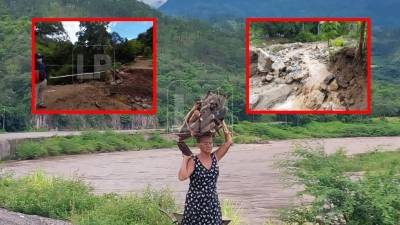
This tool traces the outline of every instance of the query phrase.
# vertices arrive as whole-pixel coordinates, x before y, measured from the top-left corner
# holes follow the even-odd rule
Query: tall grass
[[[160,190],[155,190],[149,187],[144,190],[142,194],[138,194],[120,195],[113,193],[98,195],[93,194],[91,188],[81,181],[77,179],[70,180],[46,175],[42,171],[37,171],[32,174],[18,179],[9,174],[0,175],[0,207],[14,211],[70,221],[76,225],[172,225],[171,219],[159,210],[161,209],[170,212],[176,211],[177,207],[170,191],[166,189]],[[240,211],[231,200],[223,200],[221,207],[223,217],[231,219],[230,225],[244,225],[240,215]]]
[[[224,220],[225,218],[231,220],[230,224],[228,225],[245,225],[241,218],[240,211],[240,210],[232,201],[228,200],[223,200],[222,203],[221,209]]]
[[[170,225],[172,224],[169,218],[159,211],[160,207],[173,212],[176,208],[174,200],[171,194],[168,190],[162,190],[158,191],[148,188],[141,195],[122,195],[112,194],[95,195],[91,192],[91,188],[79,180],[67,180],[62,178],[46,176],[43,172],[37,171],[31,175],[17,179],[14,178],[10,175],[4,175],[0,176],[0,207],[19,212],[29,214],[33,214],[53,218],[71,221],[74,225],[107,225],[111,224],[118,225]]]
[[[89,209],[91,209],[100,202],[99,198],[95,196],[90,192],[90,188],[78,180],[67,180],[55,177],[50,177],[39,171],[38,171],[30,175],[19,179],[15,179],[10,175],[3,175],[0,179],[0,207],[28,214],[34,214],[52,218],[63,219],[68,219],[72,213],[81,213]]]
[[[379,120],[374,120],[368,123],[346,123],[337,121],[327,122],[313,122],[300,126],[295,126],[284,124],[277,124],[254,122],[241,122],[234,125],[234,143],[253,143],[264,142],[270,140],[301,139],[308,138],[323,138],[346,137],[361,137],[384,136],[396,136],[400,135],[400,121],[392,121],[388,122]]]
[[[282,124],[274,124],[262,122],[241,122],[234,125],[234,142],[246,144],[255,143],[264,143],[270,140],[280,140],[293,139],[316,138],[352,137],[395,136],[400,135],[400,120],[378,120],[374,119],[367,123],[348,123],[336,121],[328,122],[311,122],[302,126],[294,126]],[[88,131],[79,136],[59,137],[52,137],[39,142],[35,141],[27,141],[22,143],[17,146],[15,159],[34,159],[42,157],[69,154],[75,154],[118,151],[137,150],[172,147],[176,146],[175,141],[166,139],[157,133],[152,134],[146,139],[143,135],[139,134],[132,135],[128,134],[121,134],[110,131],[102,132]],[[223,138],[218,136],[215,140],[216,143],[223,143]],[[188,139],[187,142],[191,147],[195,145],[193,139]]]
[[[285,210],[282,214],[282,219],[286,222],[292,224],[316,223],[320,224],[324,224],[381,225],[398,225],[400,221],[400,172],[397,159],[390,159],[393,155],[398,157],[398,153],[370,153],[352,157],[348,157],[341,151],[328,155],[321,149],[309,149],[300,147],[294,151],[293,156],[286,160],[285,169],[294,177],[296,181],[304,184],[304,191],[297,193],[301,196],[307,195],[312,197],[313,200],[308,204]],[[353,171],[361,171],[366,168],[366,173],[361,177],[354,179],[346,172]],[[387,164],[388,160],[393,163]]]
[[[134,225],[138,224],[149,225],[172,225],[171,220],[165,215],[161,213],[160,208],[172,210],[175,210],[175,204],[173,198],[168,193],[170,192],[158,192],[147,188],[143,195],[129,195],[125,196],[111,195],[106,195],[102,197],[102,201],[92,209],[80,214],[74,214],[70,217],[73,224],[80,225],[107,225],[111,224],[116,225]]]
[[[150,137],[146,140],[144,136],[140,134],[131,135],[129,134],[122,134],[110,131],[102,133],[100,132],[90,131],[78,136],[57,137],[53,137],[40,141],[27,141],[17,145],[15,159],[34,159],[47,156],[52,156],[68,154],[77,154],[101,152],[123,151],[128,150],[138,150],[158,148],[169,147],[175,146],[175,142],[171,140],[167,140],[161,137],[159,133],[150,134]]]
[[[349,156],[344,159],[342,165],[346,172],[357,172],[362,171],[369,172],[384,171],[390,168],[400,173],[400,150],[396,151],[379,152],[377,151],[367,153],[359,154],[353,156]]]

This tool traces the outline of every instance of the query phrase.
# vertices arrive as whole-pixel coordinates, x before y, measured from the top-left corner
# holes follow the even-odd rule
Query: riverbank
[[[20,142],[16,147],[16,154],[10,159],[35,159],[49,156],[82,154],[97,153],[119,151],[134,151],[158,148],[170,148],[175,146],[174,134],[162,133],[159,131],[154,131],[147,134],[135,134],[119,133],[112,131],[101,132],[93,131],[87,131],[74,136],[54,137],[50,137],[39,140],[29,140]],[[396,119],[385,120],[373,119],[367,122],[349,123],[336,121],[328,122],[312,122],[299,126],[295,126],[287,124],[276,124],[264,122],[242,122],[233,125],[233,129],[234,143],[241,144],[268,143],[268,141],[277,140],[307,139],[320,138],[361,137],[400,136],[400,120]],[[222,143],[223,139],[220,136],[215,139],[216,144]],[[194,146],[193,140],[188,140],[189,145]]]
[[[250,224],[262,224],[268,218],[277,218],[278,214],[277,210],[293,206],[297,202],[294,201],[297,192],[302,190],[301,185],[290,186],[282,176],[281,172],[274,164],[281,159],[285,159],[296,144],[308,144],[312,146],[323,146],[324,151],[331,154],[340,149],[345,150],[347,155],[352,155],[371,152],[383,152],[400,149],[400,137],[370,137],[356,138],[336,138],[309,140],[288,140],[270,141],[266,144],[234,144],[224,159],[220,161],[220,175],[218,183],[218,191],[221,200],[230,199],[241,211],[242,218]],[[10,161],[1,163],[1,167],[7,171],[13,171],[16,178],[26,176],[40,168],[47,174],[71,179],[77,176],[92,187],[94,193],[101,194],[113,192],[121,194],[130,193],[139,193],[149,185],[153,187],[167,187],[171,190],[178,206],[182,208],[189,181],[179,182],[177,178],[177,174],[181,160],[181,154],[177,148],[167,148],[142,151],[130,151],[80,155],[57,156],[34,160]],[[383,156],[381,160],[372,153],[357,160],[346,162],[346,166],[353,166],[345,170],[352,171],[369,170],[365,165],[370,165],[372,171],[393,163],[385,159],[389,158],[398,159],[398,155]],[[365,161],[360,165],[355,162]]]

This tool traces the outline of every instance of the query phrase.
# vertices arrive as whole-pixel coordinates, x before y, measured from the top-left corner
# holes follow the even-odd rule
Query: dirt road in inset
[[[124,193],[140,191],[148,185],[156,188],[169,187],[177,198],[177,202],[182,206],[188,186],[188,181],[178,182],[177,175],[181,160],[181,155],[177,148],[164,149],[141,151],[119,152],[89,155],[64,156],[30,161],[19,161],[2,163],[1,167],[7,170],[13,170],[16,176],[26,175],[37,169],[41,169],[49,174],[67,177],[78,176],[93,187],[97,193],[112,192]],[[237,144],[233,146],[226,156],[220,163],[220,175],[218,183],[218,190],[221,200],[226,199],[232,200],[240,206],[242,216],[252,224],[261,224],[267,218],[276,216],[276,209],[289,206],[293,203],[293,199],[296,193],[301,187],[287,187],[280,172],[274,167],[274,163],[290,151],[291,147],[296,141],[273,141],[268,144]],[[309,144],[323,144],[326,151],[330,153],[341,147],[345,148],[349,154],[356,154],[377,149],[392,150],[400,148],[400,137],[370,137],[366,138],[350,138],[320,139]]]
[[[140,57],[135,62],[125,65],[114,71],[109,70],[102,74],[103,78],[95,78],[93,74],[93,81],[91,78],[83,79],[81,83],[57,85],[48,85],[45,90],[44,95],[44,103],[48,110],[137,110],[148,109],[152,107],[153,79],[153,75],[152,60]]]

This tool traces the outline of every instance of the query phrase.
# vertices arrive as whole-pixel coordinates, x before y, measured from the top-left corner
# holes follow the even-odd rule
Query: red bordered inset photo
[[[371,57],[371,22],[369,18],[246,18],[246,113],[251,114],[371,114],[371,73],[370,69]]]
[[[156,114],[156,61],[157,57],[156,38],[156,18],[32,18],[32,99],[31,104],[32,114]]]

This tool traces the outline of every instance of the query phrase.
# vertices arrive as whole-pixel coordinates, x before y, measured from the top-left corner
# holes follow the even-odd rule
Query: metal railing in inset
[[[101,73],[103,73],[106,71],[98,71],[100,72],[83,73],[78,74],[62,75],[64,76],[49,77],[49,79],[57,79],[71,77],[77,77],[82,76],[79,79],[85,80],[90,79],[100,79],[101,75]]]

